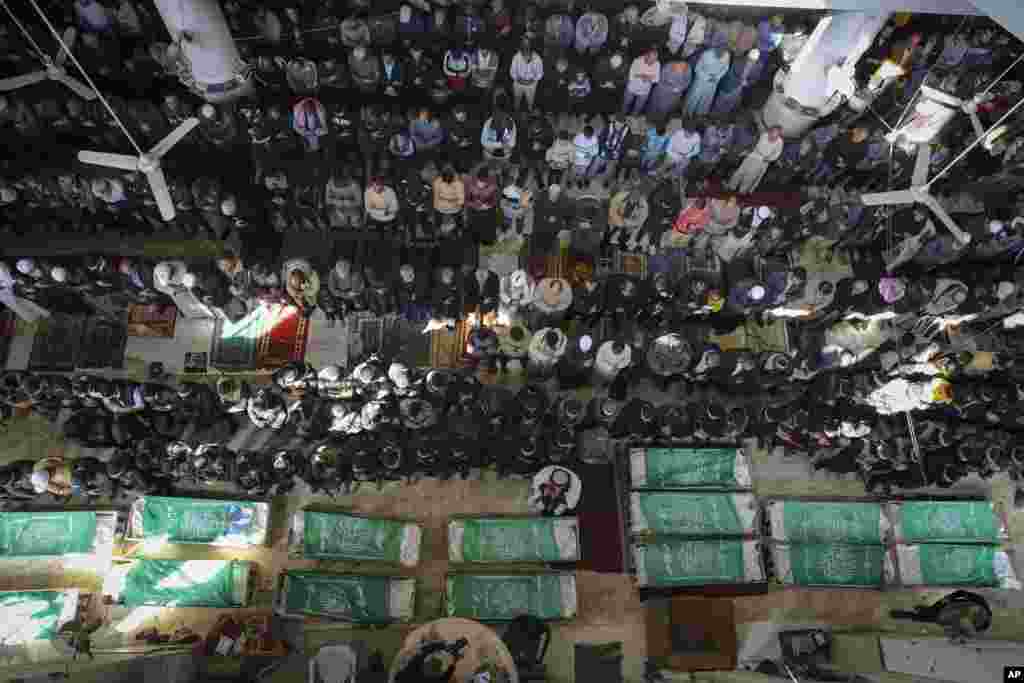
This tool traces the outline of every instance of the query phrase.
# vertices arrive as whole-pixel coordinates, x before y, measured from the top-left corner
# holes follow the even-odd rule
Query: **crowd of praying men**
[[[684,182],[665,210],[679,217],[711,190],[740,193],[803,186],[840,186],[851,192],[905,185],[915,160],[885,138],[925,81],[950,94],[971,95],[993,80],[1015,57],[1019,43],[987,20],[968,27],[940,18],[895,16],[858,67],[861,107],[840,106],[801,139],[784,140],[778,128],[764,128],[755,111],[792,64],[812,29],[807,16],[734,17],[723,7],[689,11],[682,5],[639,7],[562,6],[552,1],[516,6],[414,2],[392,7],[321,7],[273,9],[228,1],[223,9],[255,76],[255,95],[227,105],[203,104],[188,87],[187,66],[177,45],[161,42],[161,27],[147,8],[123,0],[115,7],[93,0],[51,9],[81,34],[73,50],[144,149],[189,117],[199,117],[200,126],[165,163],[177,215],[171,223],[161,221],[143,176],[75,165],[56,150],[129,151],[127,138],[98,101],[83,101],[55,83],[0,94],[0,136],[13,154],[0,167],[0,226],[12,233],[171,233],[222,240],[267,266],[293,231],[365,231],[416,247],[444,245],[434,256],[565,227],[572,212],[543,212],[550,186],[558,185],[556,206],[606,214],[609,225],[644,223],[654,178],[674,177]],[[1011,128],[967,158],[957,171],[955,185],[1014,166],[1022,149]],[[11,74],[38,68],[29,45],[10,24],[0,28],[0,65]],[[1021,88],[1015,71],[986,93],[977,110],[983,124],[997,120]],[[933,143],[932,168],[940,169],[972,129],[962,116]],[[665,226],[629,243],[655,249]],[[676,226],[683,235],[701,231],[699,222]]]
[[[913,278],[882,275],[866,263],[859,277],[842,279],[825,305],[794,307],[808,289],[807,274],[796,268],[768,272],[764,278],[741,267],[718,275],[747,274],[728,290],[746,293],[721,300],[714,273],[693,268],[682,281],[663,270],[644,280],[620,274],[592,278],[581,268],[570,281],[547,277],[535,283],[523,269],[501,278],[487,272],[492,287],[467,307],[460,280],[450,288],[460,299],[425,299],[421,309],[403,308],[447,324],[466,315],[504,319],[505,324],[476,324],[469,333],[462,368],[419,370],[402,361],[401,349],[374,354],[347,368],[294,364],[277,371],[269,385],[227,379],[171,385],[159,377],[140,383],[86,376],[9,373],[3,381],[6,411],[28,408],[58,423],[66,438],[89,448],[114,449],[113,459],[83,458],[72,464],[17,462],[5,468],[4,492],[9,500],[28,500],[40,494],[99,496],[166,492],[170,487],[227,478],[254,496],[289,490],[299,477],[319,492],[340,493],[362,482],[468,475],[478,467],[496,467],[501,475],[529,475],[548,463],[608,462],[617,444],[733,444],[756,438],[762,445],[810,455],[814,468],[860,475],[871,492],[931,485],[948,486],[972,472],[984,477],[1005,471],[1017,479],[1024,453],[1016,444],[1024,421],[1024,379],[1019,370],[1024,285],[1010,266],[955,279],[956,273],[938,271]],[[101,300],[151,302],[169,294],[139,288],[139,261],[125,263],[76,290],[53,283],[32,283],[44,304],[71,298],[57,292],[77,291],[85,306]],[[710,338],[743,327],[750,336],[793,313],[814,315],[800,322],[794,348],[758,352],[724,349]],[[364,307],[374,294],[351,284],[360,278],[344,260],[323,277],[355,311]],[[480,372],[524,372],[526,385],[516,391],[485,387]],[[233,439],[251,427],[273,434],[261,450],[233,449]],[[37,276],[49,265],[23,259],[14,268],[22,279]],[[305,273],[292,262],[280,275],[304,293]],[[581,402],[573,390],[596,386],[594,399]],[[652,387],[669,400],[659,406],[644,398]],[[477,271],[465,274],[469,282],[481,283]]]
[[[967,99],[1012,65],[1020,44],[986,20],[968,26],[942,18],[893,17],[857,70],[865,108],[839,107],[800,140],[761,125],[754,110],[787,72],[811,30],[806,17],[734,17],[724,8],[562,6],[556,2],[384,6],[268,8],[227,1],[225,13],[257,80],[256,96],[228,105],[201,104],[180,80],[188,73],[178,47],[159,40],[159,23],[143,5],[76,0],[63,25],[78,26],[75,53],[141,142],[149,145],[191,115],[201,124],[164,163],[178,216],[161,222],[143,177],[61,164],[61,149],[124,150],[127,140],[99,105],[41,85],[0,95],[0,137],[15,153],[0,162],[0,227],[11,233],[181,233],[225,242],[226,254],[212,263],[192,259],[154,262],[139,258],[17,259],[0,267],[2,303],[27,319],[55,313],[118,315],[131,303],[200,303],[210,315],[237,321],[263,304],[286,303],[338,322],[355,313],[399,316],[434,329],[472,320],[462,371],[420,371],[384,354],[341,368],[286,367],[269,386],[142,383],[25,375],[7,377],[7,408],[28,403],[86,446],[118,449],[110,462],[84,459],[69,469],[12,464],[3,483],[8,496],[161,492],[182,478],[231,479],[253,494],[287,490],[299,476],[317,490],[340,492],[360,481],[463,473],[487,464],[507,473],[527,473],[546,463],[596,457],[605,441],[716,443],[752,438],[813,455],[814,468],[861,475],[869,489],[951,484],[967,475],[1020,471],[1018,340],[1023,286],[1015,267],[1024,247],[1024,197],[1012,192],[993,203],[959,191],[968,182],[1014,171],[1022,159],[1013,124],[970,155],[932,190],[971,240],[957,241],[923,208],[864,207],[861,192],[906,186],[915,160],[884,137],[913,103],[922,82]],[[749,337],[781,321],[791,333],[786,348],[759,352],[723,348],[708,339],[743,329]],[[790,261],[815,240],[831,244],[829,258],[849,259],[853,276],[829,279]],[[523,370],[531,382],[511,401],[489,404],[474,371],[506,373]],[[983,125],[997,120],[1021,93],[1019,75],[1012,70],[977,103]],[[937,172],[973,137],[967,116],[956,118],[932,144],[931,168]],[[280,259],[294,231],[351,236],[316,256]],[[0,63],[8,74],[36,68],[20,35],[0,24]],[[233,435],[248,423],[277,432],[278,447],[259,455],[227,448]],[[521,267],[498,269],[480,258],[480,246],[521,241]],[[570,270],[562,277],[546,276],[543,260],[568,236]],[[658,407],[630,393],[647,381],[679,399]],[[648,257],[647,275],[616,271],[616,253]],[[587,406],[561,393],[592,383],[607,390]],[[806,190],[794,204],[768,194]]]

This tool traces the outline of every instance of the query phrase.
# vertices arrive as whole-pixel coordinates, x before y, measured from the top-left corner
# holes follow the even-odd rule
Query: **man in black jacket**
[[[446,145],[446,150],[449,160],[460,173],[467,173],[472,165],[480,156],[480,143],[481,123],[470,117],[466,107],[460,104],[453,107],[452,114],[444,128],[448,131]]]
[[[558,237],[559,232],[566,228],[566,222],[571,213],[571,207],[562,194],[560,186],[552,184],[547,192],[540,194],[534,205],[534,214],[533,233],[531,239],[531,249],[535,255],[548,254],[553,248]]]
[[[542,178],[546,169],[545,156],[548,149],[554,142],[555,138],[554,128],[549,118],[543,113],[535,110],[531,112],[525,126],[525,134],[519,137],[521,159],[528,167],[533,169],[536,178]]]
[[[409,660],[395,676],[395,683],[444,683],[452,680],[457,664],[468,642],[464,637],[452,643],[439,641],[424,644],[413,658]],[[444,666],[444,660],[448,660],[448,666]]]
[[[585,333],[573,339],[567,344],[565,353],[555,366],[560,389],[564,390],[576,388],[586,385],[590,381],[593,371],[597,348],[592,335]]]
[[[591,102],[594,111],[607,112],[618,111],[621,103],[622,93],[626,85],[630,64],[623,52],[619,47],[609,53],[600,57],[597,62],[593,75],[592,84]]]

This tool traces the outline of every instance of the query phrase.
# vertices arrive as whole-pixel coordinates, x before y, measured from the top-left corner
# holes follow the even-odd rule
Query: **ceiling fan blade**
[[[918,201],[917,196],[909,190],[899,190],[897,191],[884,192],[865,194],[860,197],[862,203],[867,206],[887,205],[911,204]]]
[[[47,79],[48,75],[46,71],[39,71],[26,74],[24,74],[0,80],[0,90],[5,91],[12,90],[40,82]]]
[[[932,212],[947,228],[960,243],[965,245],[971,242],[971,235],[962,230],[952,219],[949,215],[930,194],[924,194],[921,198],[921,202],[927,206]]]
[[[84,163],[97,165],[129,171],[138,171],[139,161],[138,157],[128,155],[87,151],[80,151],[78,154],[78,160]]]
[[[921,85],[921,92],[922,96],[928,99],[953,108],[959,108],[964,104],[964,100],[957,97],[941,91],[927,85]]]
[[[175,212],[174,203],[172,198],[162,170],[158,164],[151,172],[146,173],[153,195],[161,215],[165,221],[173,220],[175,216]]]
[[[66,61],[68,54],[68,50],[73,48],[77,35],[77,30],[73,27],[68,27],[65,31],[62,37],[64,44],[67,49],[62,45],[53,61],[58,65],[62,65]]]
[[[927,181],[927,175],[930,168],[931,152],[931,144],[919,144],[911,184],[914,187],[923,186]]]
[[[68,87],[84,100],[90,101],[96,98],[97,96],[94,90],[71,76],[61,75],[54,79]]]
[[[149,155],[157,159],[159,159],[166,155],[171,149],[195,127],[199,124],[199,119],[194,116],[184,121],[151,149]]]

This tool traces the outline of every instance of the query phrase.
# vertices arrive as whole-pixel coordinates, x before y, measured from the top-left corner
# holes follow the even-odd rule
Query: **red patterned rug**
[[[309,331],[309,320],[301,315],[297,308],[291,305],[271,304],[262,319],[263,329],[257,346],[256,365],[257,369],[274,369],[279,368],[291,362],[300,362],[304,360]]]
[[[722,180],[718,178],[709,178],[707,188],[695,196],[703,196],[711,198],[724,198],[735,195],[740,206],[769,206],[781,209],[798,209],[806,200],[806,196],[800,191],[796,189],[792,191],[764,191],[743,195],[739,195],[724,188]]]
[[[623,573],[626,567],[625,558],[625,533],[620,501],[622,494],[614,465],[580,464],[573,468],[584,482],[583,493],[576,511],[582,531],[581,535],[582,553],[579,569],[603,573]]]
[[[12,340],[16,333],[17,325],[17,318],[10,310],[4,310],[0,312],[0,362],[4,362],[5,368]]]

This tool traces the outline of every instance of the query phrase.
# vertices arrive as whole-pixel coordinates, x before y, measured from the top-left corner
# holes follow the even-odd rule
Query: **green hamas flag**
[[[489,621],[506,621],[524,613],[543,620],[561,619],[563,615],[563,604],[561,575],[556,574],[495,576],[491,575],[472,575],[452,574],[447,578],[447,615]]]
[[[285,575],[284,584],[285,591],[284,606],[287,613],[325,616],[360,623],[381,623],[393,621],[389,604],[389,594],[392,577],[382,576],[333,574],[311,571],[290,571]]]
[[[907,543],[925,543],[975,541],[996,543],[1000,541],[995,514],[990,501],[951,501],[947,502],[905,501],[898,505],[902,519],[901,541]]]
[[[884,546],[852,545],[799,544],[786,546],[775,546],[776,554],[786,553],[789,559],[790,575],[782,577],[785,582],[801,585],[866,586],[878,587],[883,583],[883,564],[886,550]],[[776,566],[783,564],[776,559]]]
[[[658,542],[636,546],[635,553],[639,573],[645,578],[643,585],[655,587],[686,586],[727,583],[744,583],[753,580],[746,576],[744,557],[744,541],[740,539],[689,540],[681,539],[665,539]]]
[[[999,582],[996,576],[995,565],[996,548],[992,546],[937,544],[923,544],[917,546],[923,582],[927,585],[948,586],[960,585],[967,586],[998,586]]]
[[[93,553],[97,526],[97,516],[94,511],[77,512],[0,512],[0,557],[30,557]]]
[[[538,517],[534,519],[463,519],[462,523],[464,528],[462,552],[464,561],[473,562],[546,561],[558,561],[562,559],[555,539],[554,530],[555,519]]]
[[[750,496],[722,493],[689,493],[641,492],[632,494],[634,512],[633,527],[635,532],[651,532],[658,534],[704,536],[730,536],[743,535],[748,531],[741,520],[736,505],[736,500],[753,500]]]
[[[339,513],[326,513],[306,510],[304,514],[303,543],[303,553],[305,557],[400,562],[401,558],[401,549],[405,523],[393,520],[371,519]]]
[[[122,603],[131,607],[147,605],[178,607],[238,607],[244,603],[244,590],[252,563],[246,561],[224,560],[167,560],[142,559],[134,560],[126,576],[121,594]]]
[[[643,486],[649,488],[682,488],[690,486],[711,486],[734,487],[740,485],[736,470],[737,448],[647,448],[644,454],[646,475]]]
[[[782,502],[786,542],[802,543],[882,544],[883,540],[880,527],[881,507],[878,503],[809,502],[789,500]]]
[[[170,542],[187,543],[215,543],[229,537],[243,537],[251,533],[256,513],[257,504],[249,501],[232,501],[146,496],[143,511],[143,536],[148,539],[166,536]]]
[[[78,590],[41,590],[35,591],[0,592],[0,642],[11,646],[34,641],[51,640],[56,636],[64,618],[70,620],[77,613]]]

